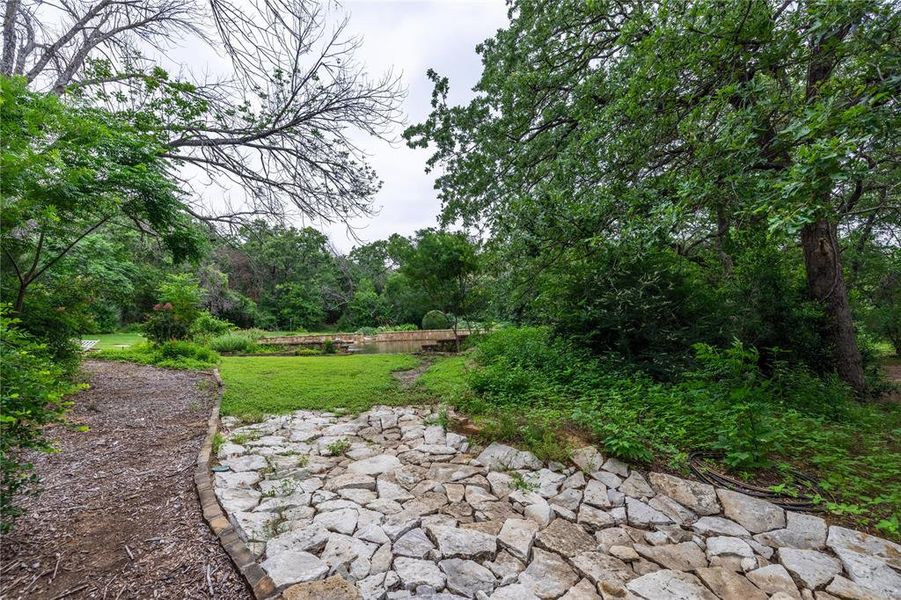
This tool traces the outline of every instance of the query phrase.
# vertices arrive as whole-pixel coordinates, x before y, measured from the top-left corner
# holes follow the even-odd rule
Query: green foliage
[[[480,266],[476,247],[464,234],[425,229],[417,232],[416,237],[409,239],[394,235],[389,241],[388,248],[390,256],[400,265],[398,272],[419,288],[429,300],[432,307],[458,316],[468,314],[474,307],[478,298],[474,293],[475,278]]]
[[[688,451],[720,452],[726,465],[739,474],[790,464],[820,479],[822,487],[847,503],[830,505],[831,510],[858,510],[860,522],[873,524],[901,513],[901,462],[897,458],[897,432],[901,423],[901,410],[895,405],[861,405],[835,376],[819,377],[802,368],[791,367],[775,357],[762,372],[758,352],[739,343],[721,349],[701,344],[695,346],[697,368],[681,373],[674,383],[660,383],[611,355],[600,359],[542,328],[511,328],[492,333],[479,340],[473,358],[478,366],[465,374],[471,390],[467,393],[440,385],[443,377],[424,375],[425,382],[483,422],[485,437],[523,442],[552,456],[567,445],[558,432],[569,423],[593,433],[609,454],[636,461],[661,461],[682,469]]]
[[[268,304],[279,325],[291,328],[299,327],[310,328],[325,321],[326,314],[321,299],[320,290],[311,284],[290,282],[277,284],[272,295],[268,300]]]
[[[19,329],[19,320],[7,317],[8,307],[1,307],[0,312],[0,405],[0,531],[7,532],[21,511],[16,502],[20,495],[36,493],[37,479],[27,455],[30,451],[51,452],[55,449],[44,436],[45,426],[63,422],[66,410],[70,404],[64,400],[65,396],[79,388],[70,382],[65,371],[56,364],[46,346],[37,342],[33,337]]]
[[[446,315],[442,312],[438,310],[431,310],[424,315],[422,321],[422,329],[426,330],[441,329],[449,329],[450,323]]]
[[[190,331],[192,336],[222,336],[236,327],[233,324],[226,320],[215,317],[207,311],[201,311],[192,324]]]
[[[185,210],[180,191],[170,177],[161,139],[131,121],[134,114],[111,112],[64,101],[60,96],[29,91],[25,78],[0,76],[0,180],[3,220],[0,226],[4,288],[18,313],[22,313],[29,287],[65,266],[78,275],[89,275],[96,281],[101,273],[92,273],[88,263],[63,260],[91,234],[121,220],[141,223],[141,227],[156,234],[176,260],[195,255],[202,244]]]
[[[850,250],[848,258],[855,286],[852,291],[852,301],[855,308],[862,316],[862,321],[867,330],[874,338],[889,341],[896,355],[901,355],[901,274],[901,248],[889,244],[882,246],[874,242],[867,243],[866,238],[858,237],[857,242]]]
[[[213,437],[211,445],[212,453],[213,455],[217,455],[223,443],[225,443],[226,439],[222,433],[217,431]]]
[[[436,399],[452,404],[458,405],[462,404],[462,396],[471,393],[467,380],[467,357],[463,355],[438,357],[416,381],[416,386],[426,392],[431,398]]]
[[[389,307],[385,298],[377,293],[372,283],[368,280],[363,280],[358,285],[339,323],[339,329],[344,325],[366,327],[377,327],[389,320]]]
[[[392,375],[392,371],[412,369],[419,361],[411,355],[389,354],[366,354],[368,355],[277,357],[225,357],[219,369],[225,383],[222,407],[223,415],[251,415],[278,414],[300,409],[327,410],[343,407],[352,411],[363,411],[375,404],[390,404],[404,402],[399,387]]]
[[[153,307],[153,313],[145,323],[144,332],[149,339],[157,344],[172,340],[183,340],[190,337],[194,324],[201,313],[199,306],[202,298],[202,292],[196,280],[187,274],[169,274],[160,286],[159,291],[160,302]]]
[[[334,441],[327,445],[327,449],[330,455],[335,456],[343,456],[345,452],[350,449],[351,443],[346,439],[342,438]]]
[[[253,338],[240,333],[230,332],[213,338],[209,340],[208,345],[212,350],[222,353],[235,354],[243,354],[252,353],[258,350],[259,346]]]
[[[431,149],[427,170],[436,170],[444,223],[459,223],[490,232],[488,264],[498,283],[492,294],[505,315],[519,321],[551,323],[600,352],[615,351],[639,362],[652,374],[678,373],[693,341],[725,346],[734,336],[760,349],[763,363],[772,361],[775,346],[804,357],[807,365],[821,371],[836,370],[858,384],[854,344],[835,332],[851,329],[841,279],[840,258],[854,237],[896,247],[898,165],[894,152],[900,117],[895,105],[897,60],[901,15],[890,0],[803,3],[751,2],[630,3],[627,11],[615,0],[516,0],[510,3],[510,23],[478,47],[484,69],[471,102],[459,106],[447,102],[451,81],[429,70],[434,87],[430,117],[404,132],[410,147]],[[834,247],[835,258],[821,274],[813,249]],[[797,290],[803,288],[822,305],[799,304]],[[737,292],[742,288],[753,293],[745,306]],[[784,325],[780,304],[792,308]]]
[[[25,305],[23,311],[17,316],[20,320],[18,327],[46,346],[56,365],[69,375],[74,374],[80,362],[81,352],[76,340],[79,334],[90,321],[88,297],[85,290],[79,286],[77,281],[70,285],[49,285],[50,279],[30,285],[29,302]]]
[[[218,364],[220,359],[218,353],[204,346],[183,340],[170,340],[155,344],[139,344],[123,350],[101,350],[92,354],[92,358],[103,360],[114,360],[175,369],[198,370],[210,369]]]

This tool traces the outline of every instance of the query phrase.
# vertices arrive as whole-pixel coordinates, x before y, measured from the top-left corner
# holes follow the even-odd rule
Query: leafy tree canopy
[[[448,79],[429,71],[435,85],[430,118],[404,132],[410,146],[435,148],[428,167],[443,167],[436,183],[444,203],[444,220],[484,225],[539,267],[562,259],[567,248],[588,256],[608,240],[657,244],[689,256],[707,248],[715,249],[728,274],[739,232],[765,236],[775,246],[802,243],[810,296],[823,306],[826,350],[845,379],[860,389],[863,381],[842,271],[838,235],[869,222],[869,235],[885,234],[898,225],[896,133],[900,16],[893,3],[882,0],[801,3],[752,0],[746,2],[686,1],[635,2],[567,0],[553,3],[519,0],[510,5],[510,26],[479,46],[484,66],[473,102],[459,108],[447,105]]]

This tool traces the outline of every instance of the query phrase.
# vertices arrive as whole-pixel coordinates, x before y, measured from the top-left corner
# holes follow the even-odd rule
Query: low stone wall
[[[223,381],[218,370],[213,370],[213,377],[219,389],[218,398],[212,410],[208,423],[207,435],[198,454],[194,478],[197,491],[205,520],[247,583],[256,600],[264,600],[272,597],[277,593],[272,580],[259,565],[220,505],[214,491],[210,468],[211,464],[213,440],[218,430]]]

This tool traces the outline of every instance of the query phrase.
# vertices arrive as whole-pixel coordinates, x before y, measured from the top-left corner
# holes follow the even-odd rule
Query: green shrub
[[[225,353],[250,353],[258,350],[258,344],[250,337],[246,335],[237,333],[227,333],[214,338],[207,342],[210,348],[218,352]]]
[[[43,435],[46,425],[63,422],[69,403],[63,400],[65,395],[79,388],[67,380],[65,370],[56,364],[46,346],[36,342],[34,338],[18,329],[18,320],[6,318],[4,309],[0,309],[0,429],[0,531],[7,532],[21,510],[15,503],[18,496],[35,493],[36,476],[33,471],[33,466],[26,458],[28,451],[52,452],[54,447]]]
[[[144,324],[143,332],[147,338],[156,343],[161,343],[170,340],[179,340],[189,338],[190,328],[190,324],[177,317],[173,311],[171,306],[165,303],[161,303],[154,306],[154,312],[147,320]]]
[[[200,302],[202,298],[202,292],[196,281],[190,275],[180,274],[178,275],[169,275],[160,286],[159,291],[160,302],[153,306],[153,314],[149,317],[144,326],[144,333],[153,342],[160,343],[170,340],[179,340],[186,339],[191,333],[194,323],[200,315]]]
[[[139,344],[123,350],[101,350],[92,354],[92,358],[103,360],[111,360],[131,362],[168,368],[194,370],[211,368],[218,364],[220,357],[216,352],[206,347],[187,341],[174,340],[155,345],[149,344]]]
[[[322,348],[321,352],[324,354],[335,354],[337,350],[336,346],[333,340],[327,339],[322,344]]]
[[[190,332],[192,336],[222,336],[235,328],[233,324],[226,320],[217,318],[207,311],[202,311],[192,325]]]
[[[438,310],[431,310],[424,315],[422,321],[422,329],[426,330],[441,329],[447,329],[450,325],[448,318],[444,313]]]
[[[901,426],[901,407],[891,404],[861,404],[835,375],[822,376],[778,358],[778,353],[772,353],[764,373],[758,352],[737,342],[726,348],[695,344],[695,369],[678,374],[673,383],[656,382],[646,372],[612,355],[597,357],[542,328],[512,328],[477,337],[473,356],[477,366],[465,374],[471,392],[447,394],[457,406],[481,419],[490,435],[526,444],[547,456],[555,455],[563,444],[555,444],[548,434],[570,423],[592,433],[608,454],[635,461],[667,463],[674,469],[685,469],[688,452],[703,451],[718,453],[732,473],[742,477],[765,467],[784,474],[786,466],[793,466],[818,478],[824,490],[841,495],[844,504],[826,503],[830,509],[856,515],[861,524],[879,526],[890,534],[892,519],[901,512],[901,462],[897,458],[897,432]]]
[[[324,353],[320,350],[315,348],[301,347],[294,350],[293,354],[297,356],[318,356]]]

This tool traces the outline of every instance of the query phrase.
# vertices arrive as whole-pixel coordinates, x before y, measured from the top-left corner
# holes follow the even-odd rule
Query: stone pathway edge
[[[276,589],[273,581],[264,571],[235,530],[219,503],[214,491],[210,465],[212,454],[213,441],[218,431],[220,422],[219,416],[222,397],[223,380],[217,368],[211,373],[217,387],[217,397],[209,417],[207,434],[197,457],[194,480],[204,519],[246,582],[256,600],[265,600],[277,597]]]

